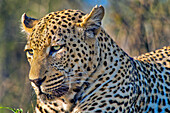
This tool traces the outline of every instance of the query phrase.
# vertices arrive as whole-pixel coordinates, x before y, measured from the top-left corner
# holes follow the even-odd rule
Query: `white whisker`
[[[74,82],[65,83],[63,84],[68,84],[81,83],[90,83],[87,81],[72,81]]]
[[[73,79],[77,78],[80,79],[78,78],[83,79],[81,78],[86,79],[88,78],[83,76],[79,77],[77,76],[73,77],[67,76],[71,78],[68,79]],[[91,80],[95,80],[96,79],[90,78]]]

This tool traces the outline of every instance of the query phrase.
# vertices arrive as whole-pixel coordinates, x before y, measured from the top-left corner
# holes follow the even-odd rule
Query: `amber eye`
[[[61,47],[59,44],[58,46],[54,46],[50,49],[53,51],[58,51]]]
[[[58,45],[56,46],[52,46],[50,51],[50,55],[51,55],[56,52],[60,50],[62,47],[63,46]]]
[[[52,46],[50,50],[50,55],[51,55],[56,52],[57,52],[64,47],[65,47],[65,44],[62,45]]]
[[[31,55],[32,57],[33,53],[33,49],[28,49],[26,50],[25,50],[27,54]]]

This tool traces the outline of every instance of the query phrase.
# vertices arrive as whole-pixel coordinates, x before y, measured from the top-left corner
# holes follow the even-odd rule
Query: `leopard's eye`
[[[50,51],[50,55],[51,55],[56,52],[60,50],[62,47],[63,46],[58,45],[56,46],[52,46]]]
[[[52,54],[57,52],[64,47],[65,47],[65,44],[62,45],[52,46],[50,50],[50,53],[48,54],[52,55]]]
[[[57,51],[62,47],[60,45],[56,46],[53,46],[52,49],[53,51]]]
[[[27,54],[32,56],[33,54],[33,49],[29,49],[25,50]]]

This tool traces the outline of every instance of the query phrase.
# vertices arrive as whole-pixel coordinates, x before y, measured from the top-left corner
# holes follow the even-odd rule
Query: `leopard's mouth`
[[[62,86],[58,88],[53,90],[49,93],[52,93],[50,94],[56,97],[60,97],[67,93],[69,89],[69,87],[67,86]]]
[[[37,96],[37,98],[41,99],[43,101],[51,101],[55,99],[56,98],[58,98],[64,95],[68,92],[69,88],[69,86],[65,85],[61,85],[60,87],[60,85],[56,88],[55,88],[48,90],[44,90],[44,87],[42,86],[38,86],[34,83],[32,81],[32,85],[34,89]]]
[[[39,98],[44,101],[48,101],[49,100],[50,101],[56,99],[54,98],[58,98],[64,95],[68,92],[69,88],[70,87],[64,86],[61,87],[57,89],[55,89],[49,92],[42,92],[40,88]]]

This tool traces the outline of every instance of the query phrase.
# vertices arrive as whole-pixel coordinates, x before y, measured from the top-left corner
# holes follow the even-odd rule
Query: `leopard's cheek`
[[[62,49],[53,55],[52,54],[53,59],[57,60],[58,59],[62,60],[63,59],[65,58],[66,54],[67,53],[65,48]]]

